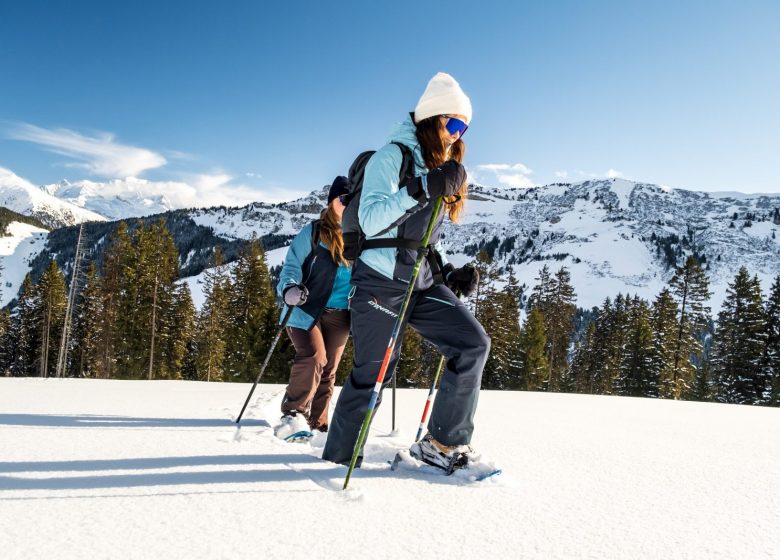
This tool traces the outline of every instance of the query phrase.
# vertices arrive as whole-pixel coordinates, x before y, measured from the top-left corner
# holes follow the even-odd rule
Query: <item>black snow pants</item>
[[[483,369],[490,349],[490,339],[473,315],[449,289],[441,284],[413,292],[402,329],[382,387],[390,383],[400,354],[401,340],[406,324],[410,324],[448,359],[428,425],[429,432],[440,442],[446,445],[470,444]],[[403,282],[389,280],[361,262],[356,264],[359,270],[353,273],[354,294],[351,299],[351,326],[354,349],[354,366],[342,389],[331,422],[322,459],[343,464],[349,464],[397,315],[403,302],[406,286]]]

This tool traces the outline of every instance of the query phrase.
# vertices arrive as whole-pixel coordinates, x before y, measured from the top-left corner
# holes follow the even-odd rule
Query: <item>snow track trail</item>
[[[0,383],[0,549],[4,560],[27,558],[282,558],[299,556],[304,548],[309,558],[358,557],[370,549],[373,558],[403,558],[420,556],[408,543],[423,542],[437,550],[457,550],[458,557],[543,558],[774,558],[780,546],[780,441],[780,411],[776,409],[610,397],[514,392],[482,392],[472,445],[505,471],[500,476],[476,483],[418,469],[391,471],[389,465],[397,450],[407,448],[415,433],[426,390],[398,390],[398,437],[390,437],[390,407],[380,407],[368,440],[363,468],[356,470],[348,492],[340,491],[347,468],[320,460],[326,434],[316,434],[309,443],[286,443],[273,436],[283,386],[260,384],[238,431],[233,421],[249,389],[249,384],[1,378]]]

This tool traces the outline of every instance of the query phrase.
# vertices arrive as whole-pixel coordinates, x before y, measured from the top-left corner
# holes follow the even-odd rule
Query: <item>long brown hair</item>
[[[320,238],[324,243],[328,249],[334,262],[348,266],[351,264],[343,257],[344,245],[342,234],[341,222],[333,208],[334,200],[322,212],[320,218]]]
[[[460,138],[450,146],[449,153],[440,133],[444,127],[441,122],[440,116],[433,116],[420,121],[417,125],[416,134],[417,139],[420,144],[424,161],[427,168],[431,170],[443,164],[449,159],[462,163],[464,159],[466,148],[465,144]],[[468,182],[464,181],[459,190],[456,197],[447,197],[443,199],[447,205],[449,219],[457,223],[467,197]]]

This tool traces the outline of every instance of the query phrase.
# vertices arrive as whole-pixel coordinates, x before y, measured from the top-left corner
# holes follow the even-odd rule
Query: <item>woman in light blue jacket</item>
[[[354,349],[354,368],[341,391],[322,458],[338,463],[349,464],[387,346],[410,282],[418,249],[431,220],[435,219],[429,251],[435,255],[445,213],[455,223],[462,210],[467,190],[466,173],[462,163],[465,147],[461,137],[468,127],[472,112],[470,100],[451,76],[440,72],[429,83],[414,112],[393,132],[386,145],[377,151],[366,164],[359,206],[359,225],[366,238],[352,272],[352,281],[355,288],[350,305]],[[410,448],[411,455],[449,471],[467,465],[482,373],[491,343],[483,328],[454,293],[469,295],[476,287],[478,276],[473,266],[455,268],[439,255],[423,262],[404,319],[447,358],[446,367],[428,425],[429,434]],[[433,201],[441,196],[446,204],[447,211],[433,217]],[[387,372],[394,372],[401,345],[399,336]],[[404,165],[412,157],[413,166]],[[358,463],[363,459],[360,449]]]
[[[275,432],[281,439],[304,439],[308,430],[328,431],[328,410],[335,382],[335,376],[349,333],[350,320],[348,308],[348,297],[350,290],[351,269],[343,254],[343,242],[340,225],[344,206],[340,197],[347,193],[348,180],[344,177],[337,177],[330,188],[327,207],[319,219],[305,226],[293,240],[289,248],[280,276],[277,291],[288,306],[295,306],[285,329],[296,350],[287,388],[281,405],[282,419]]]

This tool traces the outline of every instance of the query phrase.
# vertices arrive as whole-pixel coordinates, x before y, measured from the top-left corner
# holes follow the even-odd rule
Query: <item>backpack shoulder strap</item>
[[[415,159],[411,149],[406,145],[400,142],[394,141],[392,143],[399,147],[402,155],[402,161],[399,173],[399,179],[402,183],[406,178],[411,178],[415,176]]]
[[[369,159],[374,155],[375,151],[371,150],[363,152],[357,156],[350,168],[348,173],[349,187],[349,200],[356,196],[362,189],[362,186],[366,165]]]
[[[312,227],[311,244],[312,252],[318,247],[320,239],[320,220],[318,219],[312,222]]]

